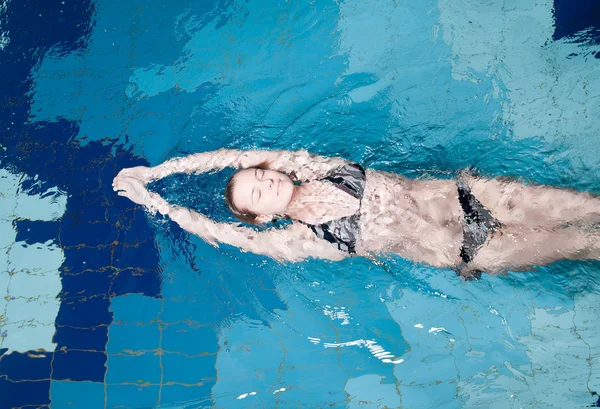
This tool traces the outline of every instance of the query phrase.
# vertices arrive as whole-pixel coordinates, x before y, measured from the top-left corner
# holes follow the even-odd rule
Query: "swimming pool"
[[[374,168],[402,173],[410,177],[449,176],[468,165],[487,175],[506,175],[600,193],[599,14],[593,0],[451,1],[262,1],[56,1],[0,1],[0,61],[2,72],[0,196],[2,263],[0,274],[0,408],[377,408],[566,408],[600,405],[599,263],[562,262],[530,272],[465,283],[448,270],[438,270],[392,257],[375,264],[363,259],[284,265],[225,246],[215,249],[163,219],[149,216],[112,192],[110,182],[119,169],[139,164],[156,164],[174,156],[224,147],[306,149],[325,155],[340,155]],[[175,177],[157,187],[219,219],[227,217],[220,194],[227,174],[195,178]]]

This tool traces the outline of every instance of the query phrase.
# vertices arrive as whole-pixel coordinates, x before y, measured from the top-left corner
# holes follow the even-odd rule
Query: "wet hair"
[[[233,192],[236,182],[236,177],[240,171],[237,171],[231,176],[226,185],[225,192],[225,201],[227,206],[233,215],[241,221],[250,224],[258,224],[257,220],[258,214],[256,214],[247,210],[240,209],[239,207],[234,204],[233,197]],[[270,169],[268,161],[246,169],[257,169],[268,170]]]

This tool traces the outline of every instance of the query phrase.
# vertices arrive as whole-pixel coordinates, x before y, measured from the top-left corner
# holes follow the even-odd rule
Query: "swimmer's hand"
[[[145,205],[148,201],[149,192],[147,190],[144,183],[139,178],[121,175],[122,171],[113,181],[113,190],[116,191],[119,196],[127,197],[136,204]]]
[[[138,179],[144,186],[153,180],[151,176],[151,168],[144,166],[136,166],[138,167],[126,168],[122,169],[115,178],[115,180],[120,177],[128,177]],[[113,184],[114,187],[114,181]]]
[[[146,183],[143,182],[143,178],[139,178],[135,176],[127,176],[121,175],[122,171],[113,179],[113,189],[120,196],[126,197],[135,203],[147,207],[152,213],[157,211],[162,214],[168,214],[170,209],[168,203],[156,193],[150,192],[146,189]],[[130,173],[134,175],[136,173]]]

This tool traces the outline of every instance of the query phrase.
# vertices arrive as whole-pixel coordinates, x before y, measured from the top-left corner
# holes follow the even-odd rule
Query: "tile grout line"
[[[6,290],[6,294],[5,298],[7,302],[6,303],[2,316],[0,316],[0,324],[4,319],[4,323],[8,323],[8,318],[7,314],[8,310],[8,305],[10,301],[9,292],[10,294],[10,286],[12,279],[13,274],[10,270],[10,253],[13,247],[16,243],[16,239],[17,233],[11,221],[11,228],[13,231],[15,236],[13,242],[7,247],[6,252],[6,271],[9,276],[9,278]],[[12,212],[15,218],[18,206],[18,195],[14,194],[15,202]],[[2,336],[2,332],[0,330],[0,348],[4,346],[5,337]],[[13,222],[15,219],[13,217]],[[17,191],[18,194],[18,188]]]
[[[162,344],[163,336],[163,324],[161,320],[162,313],[164,312],[164,306],[165,300],[161,298],[161,309],[158,315],[159,341],[158,351],[159,355],[160,379],[157,405],[161,405],[162,395],[162,390],[164,378],[164,369],[162,360],[163,356]]]
[[[52,395],[51,390],[52,392],[53,377],[54,367],[55,351],[52,352],[52,357],[50,365],[50,371],[51,369],[50,376],[50,387],[48,392],[49,394],[49,405],[47,406],[52,407],[50,406],[52,403]]]
[[[107,377],[109,369],[108,363],[109,361],[108,346],[110,342],[110,327],[113,322],[114,314],[111,314],[112,297],[108,296],[109,304],[108,309],[111,316],[111,320],[110,324],[106,325],[107,329],[107,341],[105,347],[106,361],[105,366],[106,370],[105,371],[103,384],[104,388],[104,409],[107,409],[108,406]],[[108,292],[110,295],[114,281],[114,276],[110,281]],[[111,251],[110,267],[113,268],[113,258],[114,254]]]

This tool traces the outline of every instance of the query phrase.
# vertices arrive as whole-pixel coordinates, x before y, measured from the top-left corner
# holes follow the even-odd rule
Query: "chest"
[[[327,181],[312,181],[302,185],[299,196],[296,203],[297,209],[297,219],[309,224],[319,224],[338,219],[355,215],[359,212],[361,205],[361,200],[345,192],[332,183]]]

